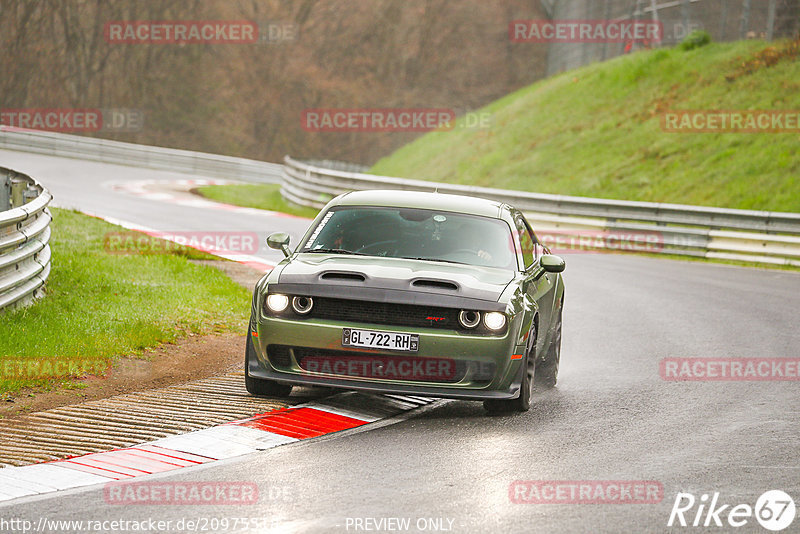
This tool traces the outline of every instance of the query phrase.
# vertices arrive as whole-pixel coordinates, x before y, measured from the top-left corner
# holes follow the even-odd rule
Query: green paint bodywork
[[[517,250],[520,268],[515,271],[465,265],[384,257],[328,254],[291,253],[257,283],[254,292],[249,334],[253,342],[254,355],[246,364],[249,377],[289,384],[321,385],[388,393],[401,393],[476,400],[518,397],[526,356],[542,362],[554,337],[555,320],[563,303],[564,286],[561,274],[544,271],[538,260],[524,271],[522,253]],[[289,265],[294,272],[315,274],[315,269],[367,273],[373,295],[380,291],[382,301],[415,302],[414,298],[423,298],[435,305],[478,311],[504,311],[509,325],[502,335],[477,335],[464,330],[386,325],[313,318],[295,319],[290,315],[277,315],[265,310],[264,304],[267,294],[298,286],[281,283],[281,275]],[[468,372],[460,382],[450,383],[314,374],[300,367],[293,355],[289,365],[273,366],[267,357],[267,346],[272,344],[326,350],[353,350],[342,346],[342,331],[344,327],[419,335],[419,351],[409,355],[415,358],[447,358],[470,367],[488,363],[494,374],[474,381]],[[503,220],[513,229],[522,215],[511,206],[478,198],[430,193],[395,191],[365,191],[342,195],[332,200],[318,215],[294,250],[299,250],[329,209],[335,206],[360,206],[416,208],[462,213]],[[451,280],[483,297],[459,299],[444,291],[439,295],[435,289],[402,288],[403,284],[421,274],[443,280]],[[326,284],[318,281],[303,286],[303,296],[325,295]],[[344,298],[364,301],[368,290],[353,282]],[[403,357],[403,353],[360,348],[359,355]],[[536,344],[531,347],[528,336],[534,331]]]

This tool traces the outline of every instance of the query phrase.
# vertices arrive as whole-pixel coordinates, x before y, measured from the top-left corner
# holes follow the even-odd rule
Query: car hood
[[[409,292],[436,297],[458,298],[497,302],[506,287],[515,277],[515,273],[509,270],[440,262],[394,258],[316,254],[298,254],[281,269],[277,284],[284,285],[313,287],[317,289],[325,288],[336,293],[347,292],[351,298],[358,298],[357,294],[361,288],[365,293],[375,295],[375,290],[385,290],[392,293]]]

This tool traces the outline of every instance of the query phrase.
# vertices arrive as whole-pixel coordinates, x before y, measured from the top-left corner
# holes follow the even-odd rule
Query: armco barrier
[[[482,197],[510,204],[524,211],[538,232],[555,231],[562,235],[580,236],[590,232],[657,232],[662,239],[653,252],[752,262],[800,266],[800,214],[795,213],[742,210],[660,203],[598,199],[516,191],[378,176],[322,167],[302,162],[286,156],[281,193],[287,200],[300,205],[320,208],[333,197],[347,191],[373,189],[417,190]]]
[[[800,214],[730,209],[659,203],[599,199],[532,193],[362,174],[363,167],[327,161],[303,163],[286,156],[284,165],[225,156],[112,141],[59,133],[24,130],[0,126],[0,148],[208,176],[263,183],[282,182],[281,191],[284,197],[296,204],[320,208],[333,196],[350,190],[379,189],[421,190],[484,197],[511,204],[525,211],[538,231],[555,231],[562,235],[582,236],[587,232],[658,232],[662,238],[655,252],[773,264],[800,265]]]
[[[282,165],[235,157],[128,143],[60,133],[31,130],[0,126],[0,149],[3,149],[95,161],[205,176],[259,183],[277,183],[281,180]]]
[[[12,306],[24,305],[41,295],[51,267],[50,259],[51,255],[49,244],[51,215],[47,207],[52,199],[51,194],[33,178],[5,168],[0,168],[0,310]]]

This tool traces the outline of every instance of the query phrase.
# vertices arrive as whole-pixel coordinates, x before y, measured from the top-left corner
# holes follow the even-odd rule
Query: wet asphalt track
[[[188,531],[187,519],[227,519],[230,528],[238,517],[238,532],[362,532],[384,518],[409,518],[411,532],[438,525],[459,532],[767,532],[752,518],[741,528],[666,527],[676,492],[719,493],[720,504],[754,504],[759,495],[772,488],[786,491],[800,504],[800,382],[667,382],[659,377],[659,360],[668,357],[797,357],[800,346],[800,274],[621,255],[581,254],[567,258],[562,368],[557,389],[537,395],[535,407],[527,414],[488,417],[478,403],[451,401],[393,425],[283,446],[249,456],[149,478],[153,481],[255,481],[262,495],[257,504],[240,506],[120,506],[105,503],[102,488],[72,490],[55,495],[25,498],[0,508],[0,519],[146,520],[150,518],[173,521],[164,532]],[[264,218],[228,221],[232,214],[223,212],[201,219],[189,208],[127,197],[99,187],[90,195],[76,197],[77,185],[90,185],[111,179],[169,179],[168,174],[0,151],[0,165],[31,173],[53,190],[59,204],[111,210],[110,215],[135,222],[137,216],[162,229],[280,229],[289,223],[301,226],[304,221]],[[664,485],[664,500],[659,504],[512,504],[508,486],[516,480],[654,480]],[[800,517],[784,532],[800,532]],[[69,183],[62,183],[59,174],[66,170]],[[696,506],[686,517],[693,520]]]

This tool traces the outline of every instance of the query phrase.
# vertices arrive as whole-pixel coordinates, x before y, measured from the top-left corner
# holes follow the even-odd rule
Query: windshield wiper
[[[440,262],[457,264],[466,265],[471,265],[467,263],[435,258],[423,257],[400,257],[400,259],[420,260],[425,261]]]
[[[357,255],[368,256],[369,254],[342,249],[322,248],[316,248],[314,249],[309,249],[302,251],[305,253],[321,253],[340,254]]]

